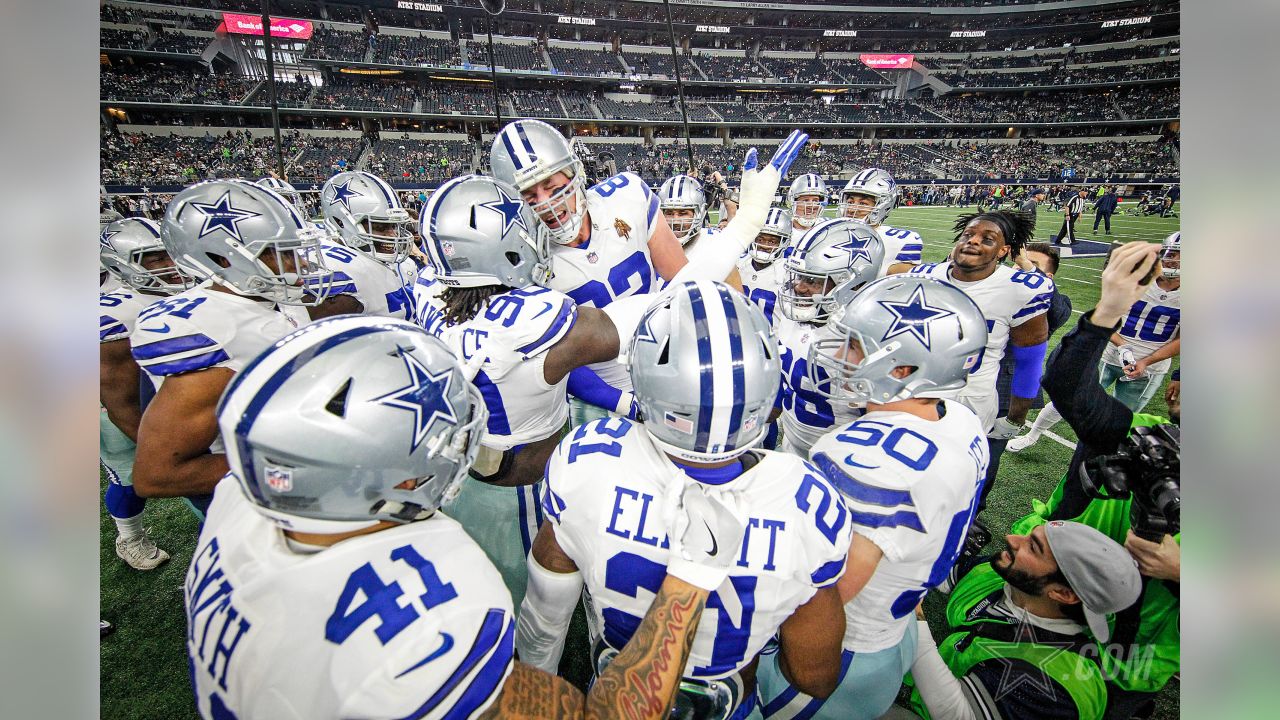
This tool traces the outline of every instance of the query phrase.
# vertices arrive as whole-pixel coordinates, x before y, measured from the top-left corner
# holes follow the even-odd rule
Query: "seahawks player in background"
[[[189,660],[198,709],[202,717],[282,720],[366,717],[501,718],[660,718],[666,714],[708,594],[704,587],[724,580],[743,526],[728,508],[705,495],[688,495],[663,526],[671,539],[668,563],[649,607],[626,648],[585,697],[568,682],[513,659],[514,608],[479,546],[439,508],[450,501],[476,453],[485,420],[484,404],[442,342],[402,320],[350,316],[321,321],[289,336],[252,361],[232,383],[219,406],[218,423],[228,442],[230,472],[218,485],[185,582]],[[644,677],[644,692],[637,692],[630,678]],[[707,555],[710,547],[723,547],[721,558]]]
[[[192,186],[179,193],[169,205],[160,231],[164,245],[179,268],[199,281],[197,286],[152,304],[140,313],[131,341],[133,357],[158,388],[141,421],[133,476],[135,491],[143,497],[186,497],[201,516],[216,483],[227,471],[225,449],[216,424],[215,405],[232,376],[260,352],[307,320],[283,313],[281,308],[320,304],[327,294],[327,280],[331,275],[320,253],[322,232],[311,225],[280,195],[245,180],[214,180]]]
[[[832,312],[861,288],[874,280],[883,261],[883,247],[873,229],[859,221],[848,219],[827,219],[813,227],[794,246],[792,252],[783,262],[785,280],[778,294],[779,317],[775,318],[774,327],[780,348],[783,378],[779,404],[783,449],[806,459],[812,444],[836,424],[852,419],[857,413],[846,405],[833,405],[817,386],[826,383],[825,370],[809,371],[810,346],[819,339],[828,337],[826,326]]]
[[[1133,412],[1140,413],[1163,383],[1164,376],[1169,372],[1173,357],[1180,354],[1180,232],[1174,232],[1163,240],[1160,257],[1160,274],[1131,308],[1120,328],[1113,334],[1100,363],[1101,386],[1109,389],[1114,384],[1114,396]],[[1018,452],[1034,444],[1044,432],[1063,418],[1050,402],[1037,416],[1028,433],[1009,442],[1010,452]]]
[[[672,278],[688,262],[683,249],[659,210],[659,199],[635,173],[622,172],[587,188],[584,166],[560,131],[542,121],[523,119],[507,124],[495,137],[489,158],[494,177],[516,187],[550,235],[552,260],[550,288],[566,294],[578,305],[603,308],[619,298],[652,292]],[[629,378],[615,362],[595,364],[592,369],[610,386],[630,392]],[[575,399],[571,424],[575,425],[604,416],[615,408],[594,406]]]
[[[710,239],[718,233],[718,228],[706,226],[706,219],[708,211],[706,197],[702,185],[697,179],[687,175],[678,175],[665,180],[658,192],[660,210],[691,262],[700,248],[704,249],[716,240]],[[741,292],[743,283],[736,268],[724,281]]]
[[[549,462],[543,503],[545,518],[529,560],[530,588],[520,612],[516,644],[522,659],[549,672],[557,667],[568,627],[584,585],[591,599],[597,668],[607,668],[613,655],[631,639],[665,572],[669,553],[661,522],[686,493],[704,494],[735,504],[747,521],[739,555],[728,578],[713,578],[707,615],[697,629],[678,704],[690,704],[696,717],[745,718],[754,711],[757,657],[764,645],[778,633],[777,663],[788,680],[812,695],[824,698],[835,685],[839,667],[839,637],[843,616],[835,587],[850,543],[848,515],[838,494],[817,469],[793,455],[751,449],[761,441],[779,383],[779,362],[768,322],[746,298],[722,283],[698,282],[680,284],[646,311],[625,355],[643,422],[610,417],[580,427],[563,441]]]
[[[448,182],[433,195],[421,216],[421,233],[436,283],[444,290],[431,297],[424,287],[423,303],[433,310],[420,313],[424,325],[441,334],[468,365],[468,376],[481,390],[490,414],[485,448],[455,509],[458,519],[482,544],[502,573],[518,603],[525,590],[525,558],[540,520],[535,488],[567,417],[566,390],[590,364],[612,361],[652,298],[646,294],[621,299],[599,309],[575,303],[571,297],[547,287],[552,263],[544,230],[511,186],[491,178],[466,176]],[[743,164],[742,207],[716,241],[677,274],[677,279],[724,278],[760,227],[782,173],[802,148],[807,136],[795,132],[768,164],[756,171],[754,149]],[[592,376],[578,379],[579,387],[592,387],[592,401],[630,415],[632,396]]]
[[[913,612],[927,591],[943,581],[959,556],[977,505],[987,466],[985,430],[969,407],[941,397],[965,385],[969,369],[986,346],[985,321],[978,307],[958,288],[934,279],[896,275],[872,283],[838,310],[828,329],[834,337],[813,343],[810,353],[810,374],[822,369],[831,381],[820,386],[832,402],[865,406],[865,415],[826,434],[813,445],[810,459],[840,491],[848,505],[854,533],[843,577],[838,584],[846,618],[839,688],[823,703],[790,684],[766,660],[760,676],[765,717],[873,720],[888,711],[915,656],[916,628]]]
[[[1046,314],[1052,302],[1054,283],[1048,276],[1032,271],[1016,270],[1002,263],[1012,254],[1020,253],[1033,234],[1034,224],[1027,214],[1007,210],[961,215],[954,224],[957,236],[948,261],[921,265],[910,272],[950,282],[962,290],[982,309],[988,329],[987,346],[969,369],[969,382],[955,397],[977,413],[988,436],[991,454],[1002,452],[1004,443],[1018,433],[1037,393],[1043,372],[1049,331]],[[1000,418],[996,382],[1001,360],[1007,352],[1014,356],[1008,414]],[[987,483],[983,491],[983,507],[993,484]]]
[[[129,339],[135,329],[139,313],[151,302],[184,290],[189,279],[177,269],[161,241],[159,227],[152,221],[140,217],[112,221],[101,232],[99,249],[101,266],[120,283],[119,289],[99,294],[100,327],[100,460],[109,483],[103,501],[117,528],[115,553],[134,569],[151,570],[170,558],[169,554],[158,548],[142,524],[145,501],[134,492],[131,478],[139,424],[143,409],[143,383],[147,383],[147,395],[151,394],[150,382],[141,372],[130,351]]]
[[[787,202],[790,209],[793,231],[802,233],[810,229],[821,220],[828,201],[828,190],[825,182],[818,174],[808,173],[796,178],[789,187],[787,195]]]
[[[768,322],[773,323],[778,292],[785,278],[783,263],[777,262],[788,249],[793,229],[789,213],[785,209],[772,208],[767,215],[765,223],[748,251],[738,263],[737,273],[743,282],[743,293],[762,310]]]
[[[914,231],[883,224],[899,201],[901,192],[890,172],[877,168],[869,168],[854,175],[846,184],[840,194],[839,216],[861,220],[874,228],[884,244],[886,260],[880,271],[880,277],[890,274],[907,272],[922,261],[923,241],[920,235]]]

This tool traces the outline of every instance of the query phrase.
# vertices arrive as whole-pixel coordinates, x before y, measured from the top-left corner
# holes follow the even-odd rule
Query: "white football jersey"
[[[777,298],[777,294],[785,279],[785,270],[780,258],[761,268],[757,269],[751,258],[751,254],[749,250],[739,261],[737,267],[743,286],[744,294],[763,311],[767,320],[772,324],[776,324],[774,317]]]
[[[577,248],[551,243],[551,267],[554,275],[549,283],[550,287],[567,295],[580,305],[602,308],[618,298],[658,291],[662,281],[652,266],[648,244],[660,223],[659,202],[656,194],[634,173],[623,172],[594,185],[585,192],[591,230],[587,241]],[[589,365],[604,381],[617,388],[631,390],[630,378],[624,366],[613,360]]]
[[[782,411],[779,420],[782,430],[785,450],[807,458],[809,448],[835,425],[851,420],[862,412],[843,403],[835,403],[817,393],[808,375],[808,350],[815,340],[835,337],[826,326],[795,322],[779,313],[773,326],[779,343],[782,369],[781,402]],[[826,371],[818,367],[817,374],[820,379],[827,379]]]
[[[210,289],[210,281],[151,304],[139,314],[136,327],[130,339],[134,360],[149,375],[158,392],[167,376],[218,367],[240,371],[262,352],[296,328],[297,322],[270,302]],[[215,453],[224,452],[220,436],[210,449]]]
[[[391,317],[402,319],[412,319],[412,283],[400,278],[400,273],[369,257],[339,244],[324,241],[322,249],[326,264],[333,274],[330,296],[345,294],[354,295],[364,306],[363,315]]]
[[[121,289],[125,289],[124,284],[112,274],[103,270],[100,274],[100,294],[104,294],[114,292]]]
[[[1180,289],[1165,290],[1152,283],[1139,301],[1133,305],[1122,324],[1119,333],[1127,345],[1131,346],[1137,359],[1145,357],[1177,337],[1180,331]],[[1119,347],[1109,343],[1102,358],[1107,363],[1120,366]],[[1162,374],[1168,371],[1172,363],[1172,357],[1149,366],[1147,374]]]
[[[960,282],[950,276],[951,261],[919,265],[910,272],[925,275],[951,283],[965,292],[979,306],[988,326],[988,341],[985,349],[971,370],[966,387],[954,393],[954,397],[973,409],[988,430],[993,427],[998,414],[998,400],[996,384],[1000,363],[1006,352],[1011,329],[1048,312],[1054,291],[1054,281],[1042,273],[1017,270],[1005,265],[997,265],[995,271],[986,279],[974,282]]]
[[[457,523],[443,515],[347,540],[315,553],[292,549],[279,527],[256,511],[233,476],[227,476],[218,484],[186,576],[184,598],[188,622],[187,649],[198,709],[203,718],[267,718],[282,720],[392,717],[471,718],[479,716],[497,697],[514,661],[514,615],[509,594],[486,556]]]
[[[446,325],[439,334],[464,365],[479,353],[486,357],[473,380],[484,398],[489,415],[484,445],[500,450],[546,438],[559,430],[568,419],[567,376],[553,385],[546,382],[543,367],[547,352],[569,332],[577,319],[577,307],[573,300],[560,292],[544,288],[515,289],[490,297],[486,307],[475,318],[457,325]]]
[[[592,600],[595,627],[601,627],[605,644],[621,650],[639,625],[664,580],[669,549],[663,521],[669,482],[691,482],[653,443],[642,427],[623,418],[607,418],[582,425],[563,440],[549,461],[543,497],[543,513],[554,526],[559,545],[579,567]],[[767,451],[751,451],[757,463],[729,482],[748,518],[738,561],[730,577],[708,598],[684,676],[703,679],[725,678],[747,666],[795,609],[809,600],[819,588],[830,586],[841,577],[851,536],[846,511],[839,495],[815,467],[792,455]]]
[[[140,313],[149,305],[164,296],[149,295],[129,288],[121,287],[113,291],[101,293],[99,297],[100,327],[100,342],[104,343],[127,339],[132,336]]]
[[[914,617],[915,607],[928,590],[942,582],[958,558],[976,509],[989,459],[985,431],[975,413],[958,401],[942,400],[946,413],[937,421],[929,421],[908,413],[875,411],[827,434],[811,448],[813,462],[844,497],[856,532],[872,541],[885,553],[867,584],[846,606],[846,628],[843,648],[855,652],[874,652],[897,646]]]
[[[874,228],[881,240],[884,248],[884,259],[876,278],[884,277],[891,265],[898,263],[908,263],[917,265],[921,262],[924,243],[922,237],[914,231],[882,224]]]
[[[436,281],[420,274],[413,286],[414,306],[414,314],[413,321],[433,335],[440,336],[447,325],[444,313],[444,305],[439,295],[446,288]]]

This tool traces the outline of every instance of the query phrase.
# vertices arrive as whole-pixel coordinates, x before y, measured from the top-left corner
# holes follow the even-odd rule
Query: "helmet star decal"
[[[116,230],[111,230],[109,231],[103,231],[100,236],[100,245],[109,249],[113,249],[112,239],[122,231]]]
[[[521,213],[524,203],[505,193],[502,187],[495,184],[493,187],[499,195],[499,199],[477,204],[480,206],[492,210],[503,217],[503,227],[502,231],[504,235],[510,230],[512,226],[517,225],[523,230],[528,232],[528,228]]]
[[[930,331],[930,323],[937,319],[955,315],[954,312],[943,308],[929,305],[922,286],[916,286],[907,302],[879,301],[877,303],[896,316],[894,322],[881,340],[882,342],[901,334],[908,333],[917,338],[929,350],[931,342]]]
[[[364,197],[364,194],[350,188],[351,180],[343,183],[334,185],[334,194],[329,204],[341,204],[349,211],[351,210],[350,203],[351,199],[357,197]]]
[[[449,398],[449,391],[451,380],[451,369],[444,369],[433,375],[409,349],[399,353],[404,362],[409,379],[409,385],[372,400],[377,403],[411,412],[414,418],[410,452],[414,452],[428,435],[430,428],[437,419],[456,425],[459,421],[455,410]]]
[[[188,204],[204,216],[204,221],[198,237],[203,238],[217,230],[221,230],[242,244],[245,242],[238,228],[237,222],[262,216],[258,213],[232,207],[230,197],[231,191],[227,190],[214,204],[193,202]]]
[[[868,263],[872,263],[872,257],[866,248],[867,242],[850,233],[848,237],[843,241],[831,247],[832,250],[845,250],[849,252],[850,256],[850,266],[852,267],[860,258],[864,260]]]

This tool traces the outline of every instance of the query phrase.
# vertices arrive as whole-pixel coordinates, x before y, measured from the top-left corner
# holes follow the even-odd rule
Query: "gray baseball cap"
[[[1126,609],[1139,599],[1142,588],[1142,580],[1136,562],[1124,547],[1096,529],[1080,523],[1067,521],[1050,521],[1045,524],[1045,537],[1060,568],[1072,589],[1081,600],[1087,623],[1099,643],[1108,642],[1111,634],[1106,615]]]

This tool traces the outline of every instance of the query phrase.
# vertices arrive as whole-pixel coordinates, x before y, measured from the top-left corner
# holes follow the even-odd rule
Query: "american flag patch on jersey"
[[[692,421],[688,419],[680,417],[667,411],[664,415],[664,424],[680,432],[691,435],[694,431],[694,425]]]
[[[268,487],[277,492],[288,492],[292,490],[292,471],[286,468],[266,466],[265,471],[265,480]]]

